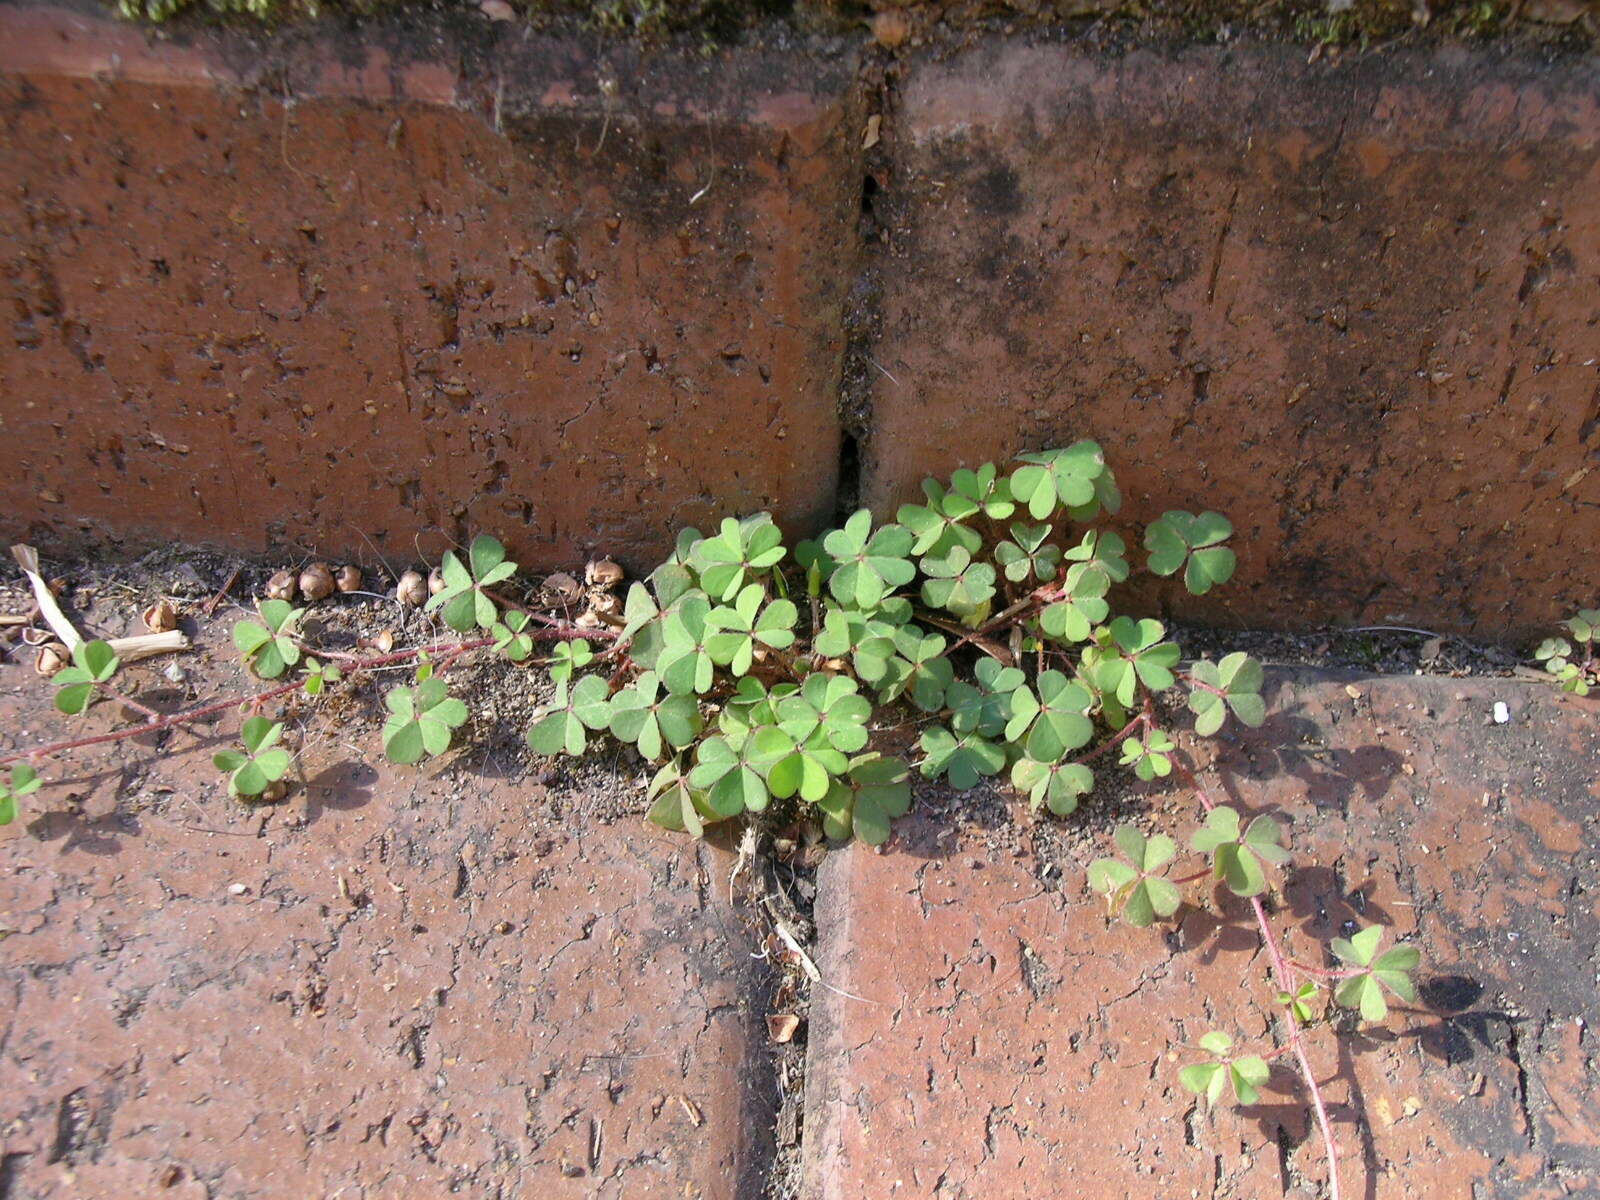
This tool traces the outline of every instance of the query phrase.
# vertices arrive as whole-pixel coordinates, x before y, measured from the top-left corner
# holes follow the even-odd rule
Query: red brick
[[[178,734],[167,756],[128,742],[47,767],[53,785],[27,799],[27,815],[0,844],[0,909],[9,928],[0,961],[8,999],[0,1069],[8,1194],[67,1200],[136,1196],[240,1198],[496,1196],[725,1198],[751,1193],[771,1154],[762,1014],[746,1005],[756,964],[722,887],[731,863],[707,847],[655,834],[638,816],[601,826],[587,814],[600,795],[516,782],[464,766],[419,773],[375,763],[376,738],[344,722],[308,732],[304,766],[312,786],[259,818],[226,797],[208,760],[218,739]],[[32,745],[61,724],[40,714],[40,689],[8,670],[0,703],[9,740]],[[91,732],[113,720],[104,705],[88,714]]]
[[[714,58],[616,47],[600,57],[574,43],[466,25],[372,26],[355,35],[320,26],[267,39],[193,32],[171,41],[62,8],[9,6],[0,12],[0,277],[10,328],[0,351],[0,432],[24,452],[0,489],[0,527],[9,535],[159,543],[175,537],[250,550],[313,547],[325,555],[381,550],[404,560],[478,528],[497,532],[535,566],[563,566],[600,547],[641,568],[657,562],[681,525],[766,508],[799,530],[832,515],[838,440],[834,395],[842,349],[840,247],[850,233],[858,187],[849,53],[729,51]]]
[[[1086,892],[1085,860],[1107,851],[1105,814],[1081,816],[1101,831],[1086,838],[1068,826],[1023,824],[1014,849],[1006,822],[980,802],[980,810],[917,815],[882,855],[853,847],[824,863],[818,903],[822,980],[812,1017],[805,1139],[808,1196],[1068,1196],[1313,1195],[1298,1181],[1326,1178],[1302,1088],[1289,1068],[1276,1070],[1260,1106],[1198,1110],[1175,1076],[1209,1027],[1272,1044],[1265,1017],[1272,996],[1248,907],[1231,900],[1220,911],[1186,907],[1175,935],[1104,926],[1099,902]],[[1354,1036],[1308,1035],[1340,1138],[1346,1196],[1519,1197],[1583,1193],[1600,1185],[1600,1148],[1582,1116],[1599,1101],[1582,1047],[1599,1015],[1590,958],[1600,927],[1596,907],[1594,763],[1600,759],[1598,711],[1513,680],[1371,679],[1279,674],[1270,687],[1272,716],[1261,731],[1223,741],[1212,783],[1241,808],[1287,817],[1298,859],[1273,907],[1292,953],[1312,962],[1347,919],[1384,920],[1423,949],[1422,1003]],[[1171,832],[1187,834],[1195,804],[1186,792],[1134,796]],[[1485,725],[1495,699],[1510,703],[1510,724]]]
[[[1600,99],[1589,67],[1454,50],[1395,52],[1308,65],[1303,47],[1229,46],[1097,56],[1072,47],[991,43],[949,58],[915,61],[896,100],[888,175],[873,204],[882,221],[882,334],[876,339],[864,495],[883,512],[914,493],[922,475],[1090,436],[1101,440],[1126,489],[1133,526],[1168,508],[1211,507],[1231,516],[1242,537],[1239,583],[1220,602],[1189,611],[1290,624],[1404,618],[1497,635],[1548,621],[1572,603],[1592,600],[1592,572],[1574,548],[1600,538],[1600,296]]]

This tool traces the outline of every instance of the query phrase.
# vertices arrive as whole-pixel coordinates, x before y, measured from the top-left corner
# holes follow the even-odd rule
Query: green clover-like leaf
[[[997,737],[1004,731],[1012,716],[1012,694],[1025,683],[1026,677],[1020,669],[1006,666],[991,658],[979,659],[974,668],[974,683],[956,679],[947,690],[946,702],[951,712],[951,727],[957,734],[976,733],[981,737]]]
[[[1122,743],[1120,765],[1134,767],[1137,778],[1146,781],[1171,774],[1172,766],[1170,755],[1175,748],[1169,737],[1161,730],[1151,730],[1144,738],[1132,737]]]
[[[252,671],[262,679],[277,678],[299,662],[300,650],[294,639],[299,621],[304,612],[284,600],[264,600],[257,605],[261,622],[241,620],[234,627],[234,641]]]
[[[1282,829],[1278,822],[1266,816],[1257,816],[1247,828],[1241,829],[1241,819],[1237,810],[1226,805],[1215,807],[1207,813],[1206,824],[1193,835],[1192,846],[1198,852],[1212,855],[1215,878],[1223,881],[1237,895],[1248,897],[1261,894],[1268,886],[1264,866],[1281,865],[1288,861],[1289,853],[1282,843]]]
[[[0,825],[10,825],[18,816],[20,799],[39,790],[43,783],[33,767],[19,763],[0,776]]]
[[[691,592],[682,597],[666,615],[662,630],[663,643],[657,666],[661,679],[670,691],[681,694],[706,692],[710,689],[714,675],[714,662],[707,644],[717,631],[708,621],[711,610],[710,602],[701,592]]]
[[[704,835],[704,825],[728,819],[712,809],[706,796],[689,785],[687,777],[675,759],[665,764],[653,777],[647,789],[647,795],[653,802],[647,818],[661,827],[677,831],[686,831],[697,837]]]
[[[853,670],[862,681],[876,684],[884,679],[896,654],[899,623],[892,619],[910,611],[892,603],[881,607],[871,614],[855,609],[843,609],[829,606],[824,617],[824,625],[813,645],[816,652],[828,658],[850,658]]]
[[[944,706],[946,692],[954,678],[954,666],[944,654],[946,640],[942,635],[925,633],[919,626],[907,625],[894,630],[893,643],[897,654],[880,685],[879,698],[886,702],[904,694],[923,712],[936,712]]]
[[[1011,778],[1012,785],[1028,793],[1032,810],[1037,811],[1045,806],[1057,816],[1066,816],[1076,810],[1080,798],[1092,791],[1094,780],[1092,770],[1084,764],[1060,761],[1040,761],[1024,756],[1013,764]]]
[[[639,675],[631,686],[617,693],[610,701],[609,730],[621,741],[633,744],[646,759],[658,760],[665,746],[678,750],[691,744],[702,728],[699,706],[693,695],[675,695],[664,691],[655,672],[646,671]],[[562,743],[564,747],[567,730],[563,722]]]
[[[920,768],[922,775],[931,779],[943,776],[956,790],[966,790],[974,787],[980,777],[996,775],[1004,766],[1006,757],[1003,748],[988,740],[975,730],[957,735],[942,726],[933,726],[922,734],[920,743],[925,755]]]
[[[787,599],[780,599],[761,607],[765,594],[762,585],[753,583],[741,590],[731,606],[720,606],[711,610],[705,620],[709,633],[704,642],[706,652],[715,664],[728,667],[735,676],[745,675],[751,668],[758,645],[773,649],[782,649],[792,645],[795,639],[793,627],[798,616],[796,606]]]
[[[1010,478],[1010,490],[1015,502],[1026,504],[1031,515],[1037,521],[1048,520],[1059,505],[1066,507],[1073,518],[1080,521],[1093,519],[1102,507],[1114,513],[1119,507],[1121,498],[1098,443],[1084,440],[1068,448],[1018,456],[1027,465],[1017,468]]]
[[[1013,540],[1002,540],[995,548],[995,560],[1001,567],[1006,579],[1018,584],[1031,579],[1043,582],[1053,579],[1057,573],[1062,557],[1060,549],[1048,542],[1053,527],[1048,524],[1033,526],[1016,522],[1009,528]]]
[[[1110,585],[1110,579],[1104,572],[1092,569],[1086,564],[1078,563],[1069,568],[1059,590],[1053,594],[1059,597],[1039,614],[1039,627],[1046,636],[1064,643],[1076,643],[1088,640],[1095,626],[1107,616],[1110,607],[1104,597]]]
[[[1236,557],[1232,549],[1219,545],[1233,533],[1232,524],[1218,513],[1208,511],[1197,514],[1172,509],[1147,527],[1145,545],[1150,552],[1148,567],[1155,574],[1169,576],[1184,568],[1186,589],[1192,594],[1200,595],[1231,578],[1236,568]]]
[[[105,641],[95,640],[80,642],[72,651],[73,665],[59,670],[52,679],[58,690],[54,698],[55,707],[65,715],[80,715],[90,704],[97,685],[109,682],[120,666],[120,659]]]
[[[721,601],[732,600],[749,581],[775,567],[785,555],[781,533],[766,512],[741,520],[725,517],[716,536],[698,541],[689,557],[690,564],[698,573],[701,588],[712,598]]]
[[[943,558],[924,557],[921,566],[926,578],[921,590],[922,599],[928,606],[943,608],[955,614],[970,626],[981,623],[989,613],[991,600],[995,593],[995,569],[987,563],[974,562],[969,551],[958,544]]]
[[[1310,1025],[1316,1017],[1311,1004],[1316,998],[1318,991],[1317,985],[1309,981],[1301,984],[1293,994],[1280,990],[1275,993],[1275,1002],[1287,1008],[1293,1020],[1300,1025]]]
[[[1196,715],[1195,732],[1203,736],[1214,734],[1222,725],[1230,709],[1245,726],[1258,727],[1265,722],[1265,703],[1260,694],[1264,679],[1261,665],[1246,653],[1235,651],[1216,664],[1203,660],[1196,662],[1191,671],[1193,685],[1188,700],[1188,706]]]
[[[442,610],[441,616],[449,627],[460,633],[475,629],[492,630],[497,622],[498,608],[484,590],[511,578],[517,570],[517,564],[507,559],[505,548],[498,540],[486,535],[479,535],[470,543],[467,562],[463,563],[453,551],[447,551],[443,556],[440,568],[445,587],[428,600],[424,611]]]
[[[307,696],[319,697],[328,686],[339,681],[343,677],[341,669],[334,663],[323,663],[315,658],[308,657],[305,661],[306,674],[302,684]]]
[[[764,810],[771,799],[766,777],[773,768],[793,752],[793,740],[779,728],[765,726],[748,732],[734,731],[701,740],[696,751],[696,764],[688,775],[689,786],[705,793],[710,808],[722,818]]]
[[[572,679],[575,671],[583,669],[593,661],[594,655],[592,648],[586,639],[578,638],[558,643],[554,648],[552,654],[553,662],[550,668],[550,678],[561,688]]]
[[[507,611],[490,627],[490,635],[494,638],[493,649],[513,662],[524,662],[532,653],[534,638],[526,631],[530,618],[527,613],[520,611]]]
[[[213,765],[229,774],[228,786],[231,794],[243,798],[258,797],[287,773],[292,761],[290,752],[277,744],[283,734],[284,726],[263,716],[255,716],[243,721],[240,734],[244,752],[229,749],[213,755]]]
[[[390,713],[383,730],[386,756],[393,762],[405,765],[413,764],[428,756],[437,756],[449,748],[454,729],[465,723],[469,715],[465,703],[449,695],[443,680],[429,674],[412,688],[395,688],[384,697]]]
[[[907,559],[916,540],[911,531],[900,525],[885,525],[873,533],[871,512],[863,508],[848,519],[843,527],[830,532],[824,539],[823,547],[838,565],[827,581],[830,591],[840,602],[864,610],[874,609],[897,588],[911,581],[915,574],[915,566]]]
[[[1005,729],[1006,740],[1020,744],[1027,757],[1042,763],[1056,763],[1069,752],[1086,744],[1093,735],[1093,725],[1087,714],[1093,702],[1089,692],[1060,671],[1046,669],[1037,679],[1037,694],[1024,683],[1011,694],[1009,721]]]
[[[526,734],[527,743],[536,754],[553,755],[564,753],[574,756],[581,755],[586,747],[588,731],[604,730],[609,724],[613,713],[607,681],[596,674],[580,678],[568,691],[565,684],[559,686],[553,703],[542,710]],[[442,750],[429,750],[437,755]]]
[[[909,811],[911,796],[908,767],[902,759],[883,756],[874,752],[851,758],[846,776],[833,780],[818,805],[822,812],[824,831],[830,838],[841,839],[851,836],[868,845],[882,845],[889,837],[891,820]]]
[[[799,692],[779,701],[776,709],[779,725],[799,745],[819,734],[832,748],[847,754],[855,753],[865,746],[868,736],[866,723],[871,713],[871,703],[858,693],[856,682],[848,677],[815,673],[805,679]]]
[[[1343,1007],[1358,1009],[1364,1021],[1384,1020],[1388,1010],[1384,992],[1388,991],[1406,1003],[1415,1003],[1416,991],[1410,975],[1420,962],[1420,953],[1415,946],[1403,944],[1394,946],[1380,955],[1376,952],[1384,934],[1383,926],[1371,926],[1346,939],[1334,939],[1330,946],[1335,956],[1349,967],[1359,969],[1361,973],[1341,980],[1335,989],[1334,1000]]]
[[[1254,1105],[1259,1101],[1260,1091],[1271,1074],[1267,1061],[1256,1055],[1231,1057],[1232,1039],[1220,1032],[1214,1031],[1200,1037],[1200,1047],[1215,1057],[1215,1061],[1192,1064],[1181,1069],[1179,1073],[1180,1084],[1194,1094],[1205,1096],[1209,1104],[1214,1105],[1220,1101],[1227,1085],[1231,1084],[1235,1100],[1241,1105]]]
[[[1152,924],[1157,917],[1170,917],[1177,909],[1181,897],[1175,884],[1159,874],[1175,856],[1176,846],[1171,838],[1161,834],[1147,837],[1133,825],[1122,824],[1114,831],[1114,839],[1124,858],[1100,858],[1091,863],[1088,873],[1089,888],[1105,896],[1111,911],[1120,912],[1127,923],[1141,928]]]
[[[1574,616],[1561,623],[1577,641],[1590,645],[1600,638],[1600,609],[1582,609]]]

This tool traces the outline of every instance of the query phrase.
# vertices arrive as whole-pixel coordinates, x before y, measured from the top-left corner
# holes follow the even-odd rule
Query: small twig
[[[216,594],[211,597],[201,608],[202,614],[208,617],[212,616],[219,604],[226,598],[240,575],[240,569],[236,567],[231,573]]]

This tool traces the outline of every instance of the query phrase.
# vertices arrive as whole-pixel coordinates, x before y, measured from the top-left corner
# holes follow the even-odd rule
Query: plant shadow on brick
[[[1151,927],[1178,912],[1185,886],[1210,881],[1249,901],[1269,963],[1275,1046],[1257,1053],[1220,1029],[1201,1036],[1177,1081],[1210,1103],[1256,1104],[1272,1058],[1294,1056],[1329,1159],[1329,1194],[1340,1197],[1338,1148],[1303,1035],[1328,1024],[1328,1001],[1380,1022],[1392,997],[1413,1001],[1414,946],[1385,946],[1377,924],[1330,943],[1317,966],[1290,959],[1262,901],[1290,856],[1281,824],[1214,801],[1168,728],[1157,697],[1181,696],[1201,737],[1233,721],[1258,727],[1266,717],[1261,666],[1242,652],[1183,668],[1181,652],[1160,621],[1112,614],[1109,595],[1132,571],[1125,541],[1090,524],[1122,500],[1099,445],[1089,442],[1023,456],[1008,473],[991,463],[924,484],[923,503],[904,505],[890,524],[862,509],[819,540],[788,548],[769,514],[727,519],[710,535],[684,530],[670,559],[582,623],[515,603],[502,593],[519,569],[493,537],[475,537],[464,557],[446,553],[428,607],[454,635],[395,651],[347,652],[314,645],[303,630],[304,610],[274,598],[233,630],[245,670],[272,687],[166,715],[112,689],[121,665],[103,642],[87,642],[57,677],[57,707],[73,716],[108,697],[143,714],[127,728],[0,756],[0,824],[40,782],[31,763],[50,755],[241,710],[240,746],[214,756],[230,793],[246,801],[282,796],[295,754],[269,704],[312,704],[382,666],[413,665],[411,681],[385,690],[384,750],[393,763],[413,764],[446,752],[471,713],[449,690],[450,667],[472,654],[546,666],[555,691],[525,735],[536,755],[582,755],[598,738],[627,743],[657,766],[648,787],[651,821],[699,836],[724,822],[803,826],[818,836],[883,844],[911,804],[913,771],[961,790],[1004,777],[1041,813],[1070,816],[1111,762],[1145,780],[1174,779],[1194,791],[1201,820],[1188,842],[1201,867],[1173,875],[1179,844],[1170,834],[1123,825],[1113,835],[1118,854],[1089,864],[1088,881],[1130,925]],[[1146,568],[1199,594],[1226,583],[1236,570],[1229,523],[1221,514],[1171,511],[1145,528]],[[917,711],[920,734],[912,757],[889,753],[874,715],[896,703]],[[1584,613],[1567,627],[1583,648],[1575,679],[1589,679],[1596,622]],[[1569,688],[1578,656],[1564,640],[1541,655]],[[549,658],[533,657],[541,642],[555,642]]]

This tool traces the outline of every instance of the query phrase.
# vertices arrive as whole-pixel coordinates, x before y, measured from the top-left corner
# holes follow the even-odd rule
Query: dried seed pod
[[[310,565],[301,572],[298,582],[301,593],[307,602],[317,602],[332,594],[335,589],[335,585],[331,569],[326,562],[318,562]]]
[[[293,601],[295,597],[297,578],[294,573],[288,570],[280,570],[269,579],[265,588],[265,596],[269,599]]]
[[[585,629],[597,629],[606,626],[604,618],[592,610],[586,610],[575,619],[574,623],[577,627]]]
[[[588,596],[589,607],[594,611],[602,615],[612,615],[620,613],[622,609],[622,602],[620,598],[611,592],[598,589],[591,589]]]
[[[47,677],[52,676],[70,663],[70,656],[63,644],[51,642],[41,647],[38,651],[35,661],[36,674]]]
[[[348,593],[360,590],[363,583],[363,578],[361,570],[353,565],[345,565],[340,567],[334,577],[336,588],[342,593]]]
[[[385,629],[373,637],[362,637],[357,640],[359,648],[375,649],[382,653],[387,653],[393,649],[394,641],[393,631]]]
[[[544,584],[547,591],[557,600],[564,603],[574,603],[583,596],[583,588],[573,576],[564,572],[557,572],[546,577]]]
[[[264,790],[258,796],[259,801],[265,803],[277,802],[283,799],[287,792],[287,787],[283,781],[279,780],[268,783]]]
[[[142,618],[144,625],[150,632],[157,633],[169,632],[177,627],[177,611],[170,601],[163,599],[143,610]]]
[[[397,583],[395,592],[396,598],[404,607],[419,608],[426,603],[429,593],[427,583],[422,575],[414,570],[407,570],[402,574]]]
[[[592,587],[612,588],[622,582],[624,573],[620,565],[608,558],[592,559],[585,567],[585,580]]]
[[[442,572],[439,568],[435,568],[430,571],[428,579],[428,589],[430,595],[435,595],[443,591],[446,585]]]

